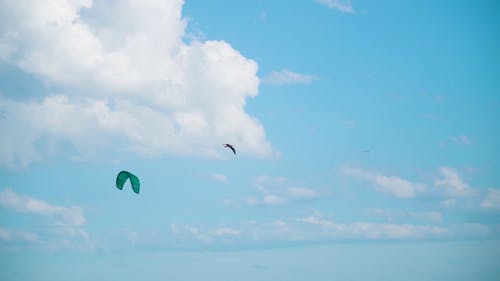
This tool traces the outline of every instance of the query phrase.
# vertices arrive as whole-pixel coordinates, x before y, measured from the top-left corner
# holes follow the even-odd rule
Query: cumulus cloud
[[[68,207],[53,205],[41,200],[18,194],[10,189],[0,191],[0,206],[14,212],[33,214],[45,217],[51,218],[55,224],[64,225],[72,225],[76,226],[83,225],[86,221],[81,207],[75,206]]]
[[[338,10],[338,11],[346,13],[354,13],[354,9],[353,8],[350,0],[316,0],[317,3],[324,5],[329,8]]]
[[[4,113],[0,125],[5,129],[0,137],[0,165],[18,167],[44,159],[48,144],[70,143],[84,159],[105,149],[128,150],[147,155],[172,154],[219,157],[219,143],[230,142],[236,144],[242,153],[264,157],[271,156],[273,152],[260,122],[245,111],[246,100],[258,95],[257,63],[245,57],[224,41],[185,41],[186,20],[182,18],[182,0],[157,1],[128,1],[94,2],[90,0],[43,0],[23,2],[0,1],[0,60],[11,65],[44,82],[52,94],[31,93],[35,98],[29,100],[9,99],[14,93],[6,93],[0,100],[0,108]]]
[[[263,78],[263,83],[275,85],[292,84],[308,84],[313,82],[313,81],[319,79],[315,75],[301,74],[296,72],[290,71],[285,69],[280,71],[272,71],[267,77]]]
[[[441,202],[444,206],[449,208],[468,205],[468,207],[473,207],[474,204],[477,208],[478,202],[474,201],[480,193],[477,189],[473,188],[466,182],[462,178],[458,171],[450,167],[438,167],[438,174],[432,182],[423,184],[425,183],[412,182],[397,176],[387,176],[374,172],[358,168],[354,168],[349,166],[342,166],[340,171],[346,175],[371,183],[374,189],[380,192],[385,193],[398,198],[415,198],[418,196],[436,196],[445,199]]]
[[[425,190],[425,185],[418,183],[414,183],[396,176],[388,176],[376,173],[361,169],[348,166],[345,166],[341,169],[344,174],[369,182],[374,185],[374,188],[379,191],[390,195],[395,197],[402,198],[412,198],[416,197],[418,193]]]

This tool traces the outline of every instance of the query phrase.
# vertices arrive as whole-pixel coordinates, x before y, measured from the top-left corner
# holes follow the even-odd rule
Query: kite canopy
[[[121,190],[123,189],[123,185],[129,178],[133,191],[139,195],[140,185],[138,177],[127,171],[122,171],[118,173],[116,180],[116,187]]]

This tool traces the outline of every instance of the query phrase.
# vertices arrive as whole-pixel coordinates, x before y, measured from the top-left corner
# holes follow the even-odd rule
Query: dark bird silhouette
[[[230,144],[223,144],[224,147],[230,148],[235,155],[236,155],[236,151],[234,147]]]

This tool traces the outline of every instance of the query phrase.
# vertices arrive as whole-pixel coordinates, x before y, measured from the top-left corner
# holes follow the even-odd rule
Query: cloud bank
[[[183,0],[157,1],[118,1],[94,2],[90,0],[42,0],[21,2],[13,1],[0,1],[0,62],[18,69],[24,74],[37,79],[44,88],[30,94],[30,100],[14,98],[18,93],[8,92],[0,93],[0,107],[2,114],[0,125],[4,129],[0,137],[0,165],[11,167],[24,166],[44,159],[48,152],[67,143],[75,150],[76,158],[85,160],[103,151],[130,151],[144,155],[176,154],[181,155],[200,155],[206,157],[219,157],[220,143],[233,142],[242,153],[264,157],[273,155],[270,143],[266,140],[264,126],[245,111],[246,100],[258,95],[257,63],[245,57],[224,41],[186,42],[186,21],[182,16]]]

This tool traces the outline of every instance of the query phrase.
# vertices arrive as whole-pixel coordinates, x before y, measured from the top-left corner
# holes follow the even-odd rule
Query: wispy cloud
[[[297,220],[299,221],[308,224],[316,225],[327,231],[327,235],[333,238],[348,239],[367,239],[371,240],[390,239],[420,239],[428,237],[439,237],[448,234],[448,230],[444,227],[428,225],[399,224],[387,223],[356,222],[347,224],[338,223],[315,216],[310,216],[308,217]]]
[[[278,205],[282,204],[286,202],[285,198],[281,196],[269,194],[270,195],[264,195],[264,196],[260,202],[258,201],[257,200],[256,204],[262,203],[260,204],[271,205]]]
[[[215,227],[211,229],[202,229],[195,226],[189,225],[169,224],[170,232],[176,236],[183,236],[189,238],[193,238],[198,241],[205,243],[213,243],[220,239],[226,239],[239,236],[241,232],[240,230],[235,228],[223,226]]]
[[[261,175],[254,178],[255,187],[259,194],[257,198],[253,196],[247,198],[246,203],[249,205],[279,205],[299,200],[307,200],[319,198],[320,194],[317,190],[301,186],[297,186],[284,177],[272,177]]]
[[[292,180],[284,177],[275,177],[264,175],[260,175],[253,178],[252,182],[254,187],[253,194],[246,196],[246,198],[226,198],[220,201],[223,205],[234,207],[251,206],[261,206],[265,205],[270,206],[276,206],[306,201],[315,200],[326,196],[326,192],[324,190],[320,190],[303,186]]]
[[[301,199],[311,199],[315,198],[319,196],[318,192],[314,190],[309,188],[299,187],[289,187],[288,189],[287,187],[287,192],[292,198]]]
[[[46,218],[47,222],[38,226],[34,231],[33,226],[21,224],[14,229],[0,228],[0,238],[3,242],[0,246],[5,247],[14,247],[17,249],[34,249],[48,251],[57,251],[65,249],[88,251],[95,249],[96,241],[83,227],[86,222],[82,208],[77,206],[71,206],[69,207],[51,204],[45,201],[28,196],[18,194],[10,189],[6,189],[0,192],[0,207],[23,216],[36,216]]]
[[[12,242],[10,241],[19,241],[32,243],[39,242],[40,238],[40,237],[37,233],[21,230],[11,230],[3,228],[0,228],[0,240]]]
[[[500,190],[498,189],[488,189],[488,191],[485,197],[482,201],[480,205],[483,208],[487,209],[500,210]]]
[[[434,182],[435,186],[443,191],[447,196],[456,197],[464,197],[469,196],[473,194],[473,190],[466,182],[462,180],[458,172],[452,168],[446,167],[440,167],[439,170],[442,177]]]
[[[268,76],[263,78],[262,82],[266,84],[276,85],[291,84],[308,84],[318,79],[318,77],[314,75],[305,74],[301,74],[296,72],[290,71],[285,69],[280,71],[272,71]]]
[[[226,227],[220,227],[210,232],[211,235],[220,236],[226,236],[224,235],[235,236],[240,235],[241,231],[237,229]]]
[[[210,176],[211,179],[218,182],[223,183],[227,183],[228,181],[228,179],[226,175],[218,173],[212,173]]]
[[[392,210],[377,208],[365,208],[365,213],[371,216],[381,217],[385,219],[390,222],[408,219],[413,219],[422,221],[426,221],[434,223],[443,223],[443,217],[442,213],[433,211],[427,212],[421,212],[401,210]]]
[[[369,182],[373,185],[375,189],[379,191],[390,195],[395,197],[402,198],[413,198],[417,196],[417,193],[421,192],[425,190],[425,185],[420,183],[414,183],[410,181],[394,176],[388,176],[357,168],[355,168],[348,166],[343,166],[341,170],[344,174]]]
[[[353,13],[355,12],[352,6],[352,4],[350,0],[316,0],[317,3],[327,6],[328,8],[335,9],[341,12],[346,13]]]
[[[471,142],[470,138],[463,134],[460,134],[462,135],[454,136],[450,137],[450,140],[455,143],[461,145],[467,146],[472,144],[472,140]]]
[[[458,204],[458,200],[451,200],[458,198],[467,199],[471,199],[479,193],[462,179],[458,171],[450,167],[438,167],[439,176],[429,183],[420,183],[407,180],[397,176],[387,176],[374,172],[358,168],[354,168],[350,166],[342,166],[340,171],[349,176],[369,182],[375,190],[400,198],[414,198],[421,195],[427,195],[438,196],[446,199],[446,205],[449,207]],[[473,202],[467,202],[470,204]]]
[[[228,242],[232,245],[248,245],[249,243],[284,242],[296,243],[318,241],[354,240],[363,241],[398,240],[443,239],[454,239],[462,237],[480,238],[491,237],[495,234],[495,230],[486,225],[476,223],[456,224],[443,224],[439,215],[432,213],[405,213],[409,216],[415,216],[424,221],[419,223],[377,222],[370,221],[338,222],[328,216],[317,211],[308,216],[263,222],[252,221],[235,223],[222,226],[213,225],[205,226],[181,224],[170,224],[170,233],[174,238],[189,247],[193,245],[193,241],[211,245]],[[421,214],[426,218],[420,218]]]
[[[6,189],[0,192],[0,206],[9,210],[17,212],[33,214],[46,217],[53,219],[55,224],[66,225],[83,225],[86,221],[81,207],[75,206],[67,207],[50,204],[44,201],[15,193],[12,189]]]
[[[455,144],[461,146],[468,146],[472,145],[473,142],[472,141],[468,136],[464,134],[459,134],[461,135],[453,136],[449,137],[447,140],[443,140],[438,143],[439,148],[443,148],[447,147],[450,143]]]

